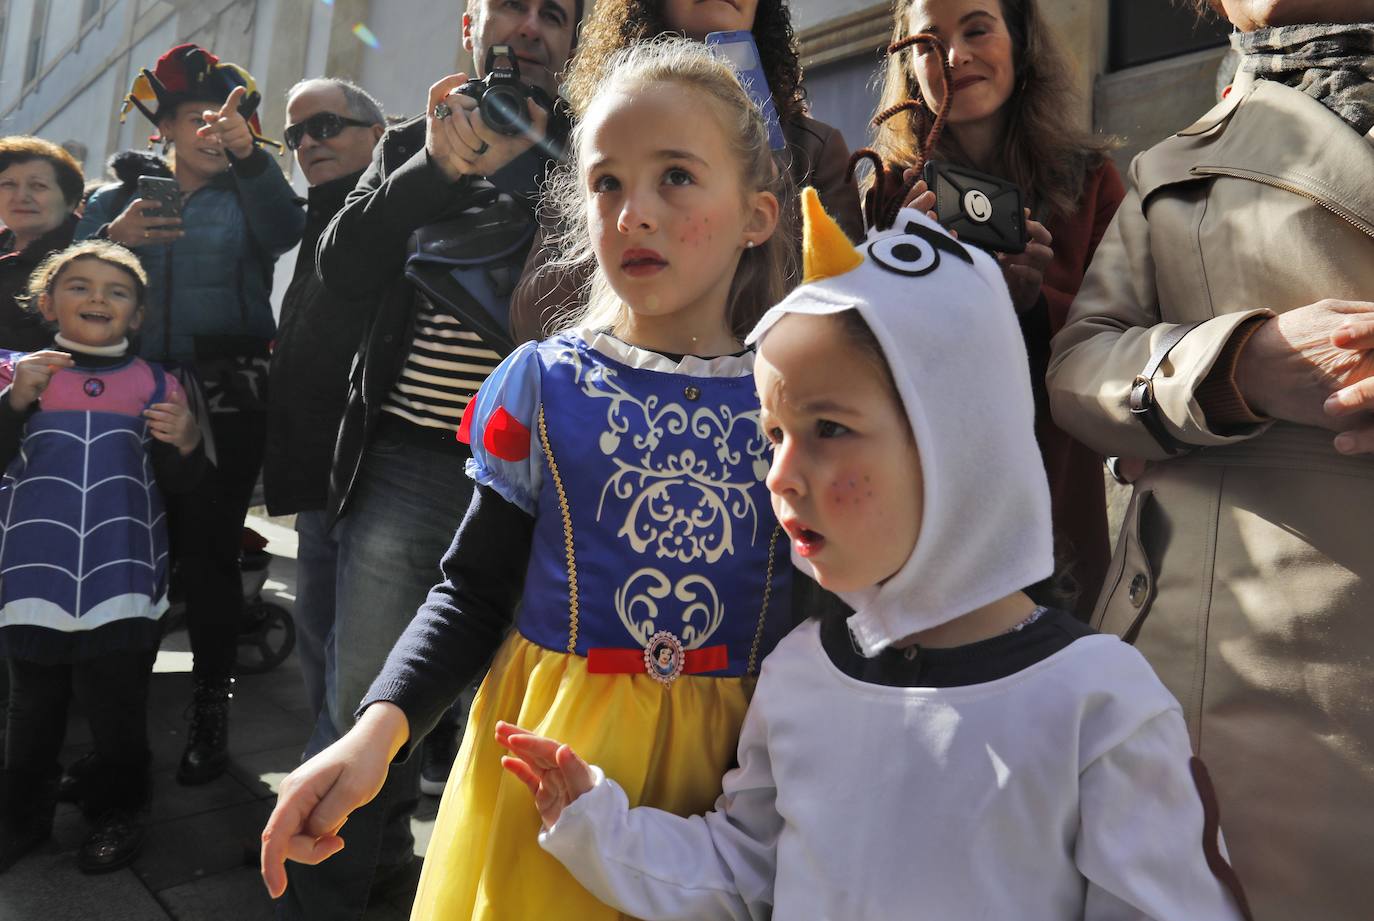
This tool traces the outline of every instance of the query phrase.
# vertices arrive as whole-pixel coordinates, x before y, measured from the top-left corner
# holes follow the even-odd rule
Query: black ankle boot
[[[18,860],[39,846],[51,836],[56,802],[56,775],[16,769],[0,770],[0,873],[4,872]]]
[[[197,785],[207,783],[222,775],[228,764],[227,736],[229,703],[232,694],[233,678],[217,680],[196,679],[190,711],[190,722],[187,745],[178,768],[177,781],[183,785]]]

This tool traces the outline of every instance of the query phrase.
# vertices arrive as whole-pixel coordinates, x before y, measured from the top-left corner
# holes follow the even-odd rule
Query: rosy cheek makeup
[[[874,495],[870,476],[856,473],[852,474],[842,473],[831,481],[826,492],[826,503],[838,511],[850,511],[863,506],[873,499]]]

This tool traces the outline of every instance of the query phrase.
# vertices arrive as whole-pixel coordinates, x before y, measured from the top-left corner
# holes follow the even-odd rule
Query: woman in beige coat
[[[1063,429],[1105,454],[1145,459],[1093,624],[1137,644],[1184,707],[1195,747],[1214,772],[1229,849],[1259,920],[1368,918],[1374,890],[1374,526],[1374,447],[1374,248],[1374,85],[1365,71],[1374,43],[1372,0],[1221,0],[1245,62],[1226,99],[1199,121],[1135,158],[1127,196],[1098,250],[1063,331],[1055,338],[1048,382],[1054,418]],[[1311,19],[1363,24],[1302,26]]]

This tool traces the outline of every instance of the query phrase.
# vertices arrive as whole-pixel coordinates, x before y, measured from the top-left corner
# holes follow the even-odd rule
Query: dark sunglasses
[[[339,135],[347,126],[370,127],[371,123],[346,117],[330,112],[321,112],[313,115],[298,123],[286,127],[284,134],[286,146],[292,150],[298,149],[305,133],[317,141],[324,141]]]

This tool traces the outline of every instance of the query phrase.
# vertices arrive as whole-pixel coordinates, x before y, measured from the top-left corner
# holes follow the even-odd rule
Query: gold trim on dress
[[[576,649],[579,619],[578,590],[570,507],[549,442],[543,406],[541,402],[538,417],[538,426],[541,446],[550,469],[551,477],[557,493],[564,534],[569,588],[569,611],[570,609],[568,652],[575,653]]]

